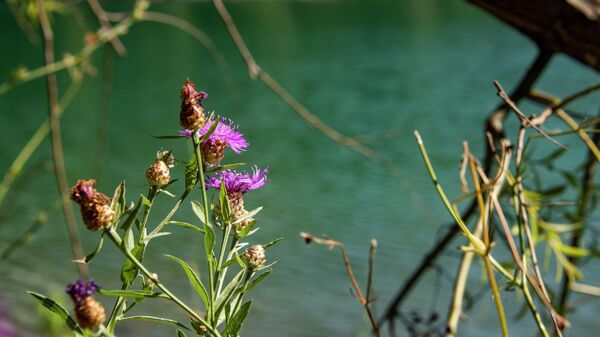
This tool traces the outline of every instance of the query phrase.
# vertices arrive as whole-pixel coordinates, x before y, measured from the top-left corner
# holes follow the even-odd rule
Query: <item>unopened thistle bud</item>
[[[66,292],[70,295],[74,302],[77,321],[82,328],[89,329],[94,329],[101,325],[104,321],[106,316],[104,307],[97,301],[93,298],[93,294],[100,288],[94,281],[85,281],[79,280],[74,283],[68,285]]]
[[[248,265],[251,269],[255,269],[260,267],[264,265],[266,261],[265,251],[262,245],[255,245],[246,250],[244,257]]]
[[[110,200],[106,195],[96,191],[93,187],[96,181],[94,179],[86,180],[79,179],[77,183],[71,190],[71,199],[80,205],[80,211],[84,222],[87,228],[94,231],[107,228],[112,223],[115,213],[111,208],[109,204]]]
[[[156,162],[151,165],[147,170],[145,175],[148,181],[151,185],[160,187],[168,184],[170,180],[170,172],[169,168],[173,167],[174,159],[170,151],[158,151]]]
[[[196,91],[193,82],[187,79],[181,90],[181,101],[180,120],[180,124],[183,128],[192,130],[200,128],[206,123],[206,117],[204,113],[204,108],[201,100],[209,97],[204,91]]]

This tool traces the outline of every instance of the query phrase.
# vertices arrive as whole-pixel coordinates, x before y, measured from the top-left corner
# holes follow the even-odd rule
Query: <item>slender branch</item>
[[[359,153],[368,158],[380,160],[378,154],[371,148],[358,141],[354,138],[347,136],[332,128],[311,112],[295,98],[273,78],[257,64],[253,56],[247,47],[232,18],[222,1],[223,0],[213,0],[213,4],[217,10],[247,66],[249,74],[252,79],[258,78],[266,85],[301,117],[309,124],[332,140],[349,148]]]
[[[25,70],[19,73],[19,75],[6,82],[0,84],[0,96],[11,89],[23,83],[73,67],[87,60],[92,53],[111,39],[123,35],[127,33],[129,29],[142,15],[148,5],[148,0],[137,0],[132,15],[125,18],[111,29],[107,31],[102,31],[97,33],[97,39],[92,43],[88,44],[75,55],[68,54],[58,61],[54,61],[47,63],[43,66],[32,70]]]
[[[301,232],[300,235],[307,243],[314,243],[327,246],[331,249],[335,248],[339,248],[341,252],[346,271],[350,280],[358,300],[366,311],[376,337],[381,337],[378,325],[370,308],[369,299],[364,297],[362,292],[355,277],[344,245],[340,242],[330,239],[322,239],[314,236],[308,233]]]
[[[370,245],[368,264],[368,268],[366,294],[366,301],[369,303],[373,302],[372,301],[372,289],[373,277],[374,263],[374,259],[377,247],[378,244],[376,239],[372,239]]]
[[[588,147],[588,153],[584,167],[584,174],[582,178],[582,188],[578,199],[579,203],[577,211],[577,217],[576,221],[581,222],[582,226],[581,228],[575,231],[571,239],[570,246],[575,247],[579,247],[581,244],[582,238],[585,228],[585,221],[589,211],[589,204],[593,197],[595,185],[594,183],[595,173],[598,163],[598,161],[593,152],[591,147]],[[571,278],[568,275],[565,270],[558,302],[558,311],[565,316],[568,311],[567,304],[570,290],[575,281]],[[592,141],[594,146],[600,143],[600,133],[595,133]],[[567,257],[569,262],[575,265],[577,262],[578,258],[574,256]]]
[[[482,230],[483,242],[486,248],[486,252],[482,257],[484,261],[485,268],[493,298],[495,303],[498,316],[500,323],[503,337],[508,337],[508,329],[506,319],[502,302],[490,260],[490,255],[491,249],[488,224],[489,202],[484,202],[478,175],[475,165],[475,161],[469,150],[466,141],[465,144],[465,152],[468,159],[469,165],[472,175],[474,185],[476,192],[476,199],[478,203],[480,211],[480,219],[482,226]]]
[[[10,189],[13,183],[23,172],[23,168],[48,134],[50,130],[50,123],[48,118],[39,126],[37,130],[23,147],[12,163],[9,167],[0,183],[0,205],[3,202],[6,195]],[[62,97],[57,108],[60,117],[75,96],[81,86],[82,78],[75,78]]]
[[[379,320],[380,326],[387,321],[392,322],[398,313],[398,308],[420,279],[447,246],[459,232],[459,228],[456,223],[447,224],[448,229],[442,238],[431,248],[408,278],[397,292]],[[499,142],[505,138],[503,130],[503,124],[507,114],[507,107],[505,103],[502,103],[489,115],[485,123],[485,136],[489,138],[490,142],[490,147],[486,147],[486,150],[483,162],[484,171],[488,173],[493,165],[495,155],[494,146],[494,140]],[[533,85],[541,75],[552,57],[553,53],[544,49],[540,49],[538,54],[523,76],[510,96],[513,102],[518,102],[530,92]],[[460,217],[466,221],[474,214],[477,209],[477,204],[474,200],[464,211]]]
[[[60,116],[58,107],[58,89],[55,74],[47,74],[46,78],[49,112],[49,120],[52,150],[52,154],[54,166],[55,176],[58,187],[69,236],[70,243],[74,259],[81,259],[84,255],[77,231],[77,226],[72,206],[69,199],[69,188],[66,176],[61,138],[60,124],[59,120]],[[45,64],[48,65],[54,63],[54,38],[51,25],[50,25],[44,5],[41,0],[35,0],[39,15],[39,20],[43,34],[44,56]],[[85,278],[89,277],[89,271],[86,264],[76,264],[79,273],[81,277]]]
[[[101,25],[103,30],[108,30],[112,29],[110,22],[105,12],[98,1],[99,0],[86,0],[89,6],[98,20]],[[121,57],[126,56],[127,52],[124,46],[120,40],[116,37],[112,37],[109,41],[116,53]]]

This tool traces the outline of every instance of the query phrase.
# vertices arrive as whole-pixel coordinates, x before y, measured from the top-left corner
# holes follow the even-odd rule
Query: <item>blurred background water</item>
[[[411,133],[417,128],[423,136],[433,162],[449,195],[458,195],[458,166],[463,140],[469,141],[475,154],[482,151],[482,123],[487,113],[499,102],[491,82],[497,78],[507,89],[513,86],[537,53],[530,41],[464,1],[406,1],[255,1],[227,3],[233,17],[258,63],[322,120],[345,134],[358,135],[396,166],[400,176],[392,177],[383,167],[332,141],[310,127],[264,85],[248,78],[246,68],[211,3],[162,2],[152,9],[174,14],[195,24],[215,42],[226,66],[221,68],[210,52],[187,34],[155,23],[137,23],[122,40],[128,49],[128,57],[115,60],[108,116],[102,117],[102,76],[88,79],[62,119],[63,141],[69,183],[81,177],[95,177],[100,190],[110,195],[120,180],[126,180],[130,201],[146,190],[144,172],[158,149],[170,149],[185,160],[190,150],[181,142],[156,140],[151,135],[174,134],[178,129],[179,88],[188,77],[209,94],[206,107],[236,121],[252,145],[239,159],[229,154],[228,159],[270,167],[270,184],[245,198],[249,208],[264,206],[255,240],[265,242],[282,235],[285,240],[269,252],[269,261],[278,260],[274,273],[253,292],[256,299],[244,336],[367,336],[370,328],[358,303],[352,295],[338,252],[307,245],[297,236],[299,231],[328,234],[347,245],[358,278],[365,279],[369,238],[379,239],[375,270],[376,312],[380,311],[435,240],[449,217],[435,195]],[[27,229],[41,210],[51,214],[33,241],[0,265],[0,296],[12,305],[11,317],[31,335],[39,334],[36,316],[37,308],[25,290],[59,294],[77,275],[72,265],[62,212],[56,208],[57,194],[50,162],[50,146],[47,140],[36,152],[0,210],[0,249]],[[39,80],[22,85],[0,97],[0,172],[4,173],[23,145],[46,117],[45,81]],[[196,262],[202,251],[201,238],[175,228],[171,238],[154,240],[147,254],[146,263],[184,298],[199,307],[200,303],[178,267],[161,255],[166,252]],[[36,66],[43,63],[41,47],[31,45],[16,25],[6,5],[0,6],[0,69],[3,79],[18,65]],[[537,87],[562,97],[599,80],[597,74],[562,56],[554,59]],[[425,314],[433,308],[445,314],[452,285],[444,273],[430,272],[404,307]],[[85,30],[95,31],[95,20],[84,10],[79,21],[54,16],[58,55],[79,50]],[[485,336],[498,327],[492,303],[486,293],[468,314],[470,322],[461,324],[461,336]],[[119,288],[118,270],[123,258],[109,244],[90,266],[93,277],[105,288]],[[585,303],[573,317],[569,336],[594,336],[597,330],[598,302]],[[172,328],[149,323],[124,324],[119,334],[130,336],[173,336]],[[183,318],[171,306],[150,302],[136,313]],[[463,241],[456,241],[439,263],[445,273],[454,274],[459,257],[456,248]],[[533,335],[536,328],[526,318],[510,326],[515,336]],[[575,105],[581,111],[596,113],[599,95],[593,95]],[[518,295],[504,297],[509,318],[520,312]],[[98,234],[79,230],[87,252],[94,247]],[[600,281],[598,265],[585,267],[588,284]],[[152,219],[160,218],[174,201],[164,196]],[[108,10],[125,10],[130,5],[115,1],[104,4]],[[470,282],[473,292],[485,285],[475,272]],[[188,203],[176,219],[194,219]],[[92,57],[102,74],[102,51]],[[59,75],[62,92],[66,89],[67,76]],[[539,107],[523,104],[529,114]],[[172,175],[181,177],[183,168],[178,167]],[[106,140],[98,139],[106,125]],[[181,183],[170,188],[177,192]]]

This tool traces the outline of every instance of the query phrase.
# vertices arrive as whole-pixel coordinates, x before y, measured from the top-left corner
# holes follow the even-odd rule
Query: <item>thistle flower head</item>
[[[246,193],[249,191],[261,188],[267,181],[268,168],[260,170],[255,166],[252,174],[246,173],[239,173],[234,170],[224,170],[209,178],[206,183],[206,187],[210,188],[219,189],[221,188],[221,183],[224,182],[227,193]]]
[[[67,286],[66,291],[71,297],[75,303],[82,303],[85,298],[89,297],[94,295],[96,291],[101,288],[93,280],[85,281],[80,279],[72,283]]]
[[[96,191],[92,186],[97,182],[93,179],[87,180],[79,179],[76,184],[76,185],[72,187],[71,192],[71,199],[76,202],[80,204],[83,202],[93,199],[96,195]]]
[[[202,101],[209,96],[203,91],[196,91],[193,83],[188,78],[181,89],[181,99],[180,122],[181,126],[186,129],[194,129],[202,127],[205,124],[206,118]]]
[[[221,117],[217,117],[209,120],[197,133],[200,137],[206,134],[215,120],[219,120],[219,121],[214,131],[204,142],[205,143],[223,142],[236,153],[239,154],[247,148],[249,144],[237,127],[231,120]]]
[[[264,265],[266,261],[265,251],[262,245],[255,245],[246,250],[244,257],[248,265],[251,269],[255,269],[260,267]]]

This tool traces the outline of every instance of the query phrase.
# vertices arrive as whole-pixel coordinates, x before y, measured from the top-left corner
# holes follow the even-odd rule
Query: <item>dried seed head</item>
[[[204,160],[207,165],[218,165],[222,161],[224,157],[224,153],[227,146],[227,142],[219,139],[213,140],[208,140],[202,143],[201,146],[202,155]]]
[[[163,186],[168,184],[170,180],[170,173],[169,168],[166,163],[162,160],[158,160],[148,168],[145,175],[149,183],[154,186]]]
[[[94,179],[86,180],[79,179],[77,183],[71,190],[71,199],[79,204],[82,217],[87,228],[93,231],[107,228],[113,220],[115,213],[110,207],[108,203],[111,200],[105,195],[96,191],[93,187],[96,181]]]
[[[93,179],[87,180],[79,179],[76,184],[76,185],[71,188],[71,199],[77,203],[80,204],[84,202],[88,201],[92,199],[96,196],[96,191],[92,186],[97,182]]]
[[[80,209],[81,213],[84,223],[88,229],[94,231],[108,228],[112,221],[115,215],[115,211],[111,209],[110,205],[101,199],[94,199],[93,201],[88,203],[82,204]]]
[[[101,325],[104,321],[106,316],[105,314],[105,310],[101,303],[97,301],[92,297],[86,297],[83,301],[75,305],[75,311],[77,320],[79,324],[82,328],[91,330],[96,328]]]
[[[248,265],[251,269],[255,269],[260,267],[264,265],[266,261],[265,251],[262,245],[255,245],[246,250],[244,257]]]
[[[201,101],[209,96],[204,91],[196,91],[193,82],[187,79],[181,90],[181,101],[180,120],[180,124],[183,128],[192,130],[200,128],[206,123],[206,117],[204,113],[204,108]]]

